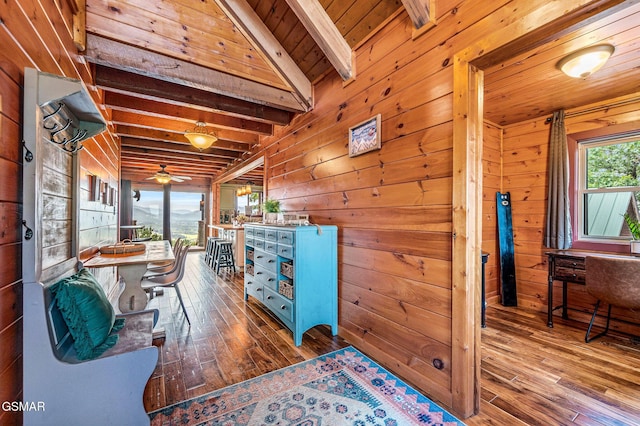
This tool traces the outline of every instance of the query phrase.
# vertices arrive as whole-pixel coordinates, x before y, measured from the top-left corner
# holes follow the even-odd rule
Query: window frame
[[[613,145],[640,140],[640,129],[630,132],[614,133],[587,138],[572,138],[575,145],[572,151],[576,157],[574,162],[575,166],[574,178],[573,192],[574,208],[570,209],[575,213],[573,222],[574,226],[574,248],[593,248],[602,249],[604,245],[610,250],[625,249],[628,245],[628,237],[604,237],[585,235],[585,229],[586,219],[585,196],[589,194],[600,193],[633,192],[640,192],[640,185],[634,186],[607,188],[586,188],[587,184],[586,155],[588,149],[603,146]]]

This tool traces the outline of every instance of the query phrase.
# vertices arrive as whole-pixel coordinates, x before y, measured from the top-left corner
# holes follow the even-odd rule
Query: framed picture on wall
[[[380,132],[381,120],[381,115],[379,114],[354,126],[349,129],[349,156],[352,157],[357,156],[370,151],[380,149],[381,147],[381,136]]]

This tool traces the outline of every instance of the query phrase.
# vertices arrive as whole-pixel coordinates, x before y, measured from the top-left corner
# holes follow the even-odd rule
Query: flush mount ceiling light
[[[210,147],[213,143],[217,141],[217,136],[215,132],[209,132],[204,122],[198,121],[193,129],[185,131],[185,137],[189,140],[192,145],[201,151]]]
[[[592,74],[603,66],[615,50],[613,45],[608,44],[588,47],[574,52],[560,60],[557,64],[557,68],[569,76],[575,78],[585,78]]]

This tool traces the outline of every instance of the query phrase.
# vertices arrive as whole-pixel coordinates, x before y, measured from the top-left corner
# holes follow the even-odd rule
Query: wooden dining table
[[[118,300],[118,307],[122,313],[142,310],[146,308],[148,301],[148,297],[141,285],[141,281],[143,276],[147,270],[147,264],[154,262],[174,261],[175,257],[171,245],[169,241],[164,240],[162,241],[152,241],[140,243],[145,245],[144,252],[122,255],[124,254],[100,254],[84,262],[84,266],[93,268],[106,267],[118,267],[118,273],[123,279],[125,286]]]

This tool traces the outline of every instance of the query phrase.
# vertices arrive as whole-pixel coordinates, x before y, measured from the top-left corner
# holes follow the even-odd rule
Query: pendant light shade
[[[185,131],[185,137],[189,140],[192,145],[201,151],[208,148],[214,144],[218,140],[217,135],[213,132],[209,132],[204,122],[198,121],[193,129]]]
[[[603,66],[615,50],[613,45],[608,44],[593,46],[574,52],[562,59],[557,64],[557,68],[569,76],[575,78],[585,78],[592,74]]]

